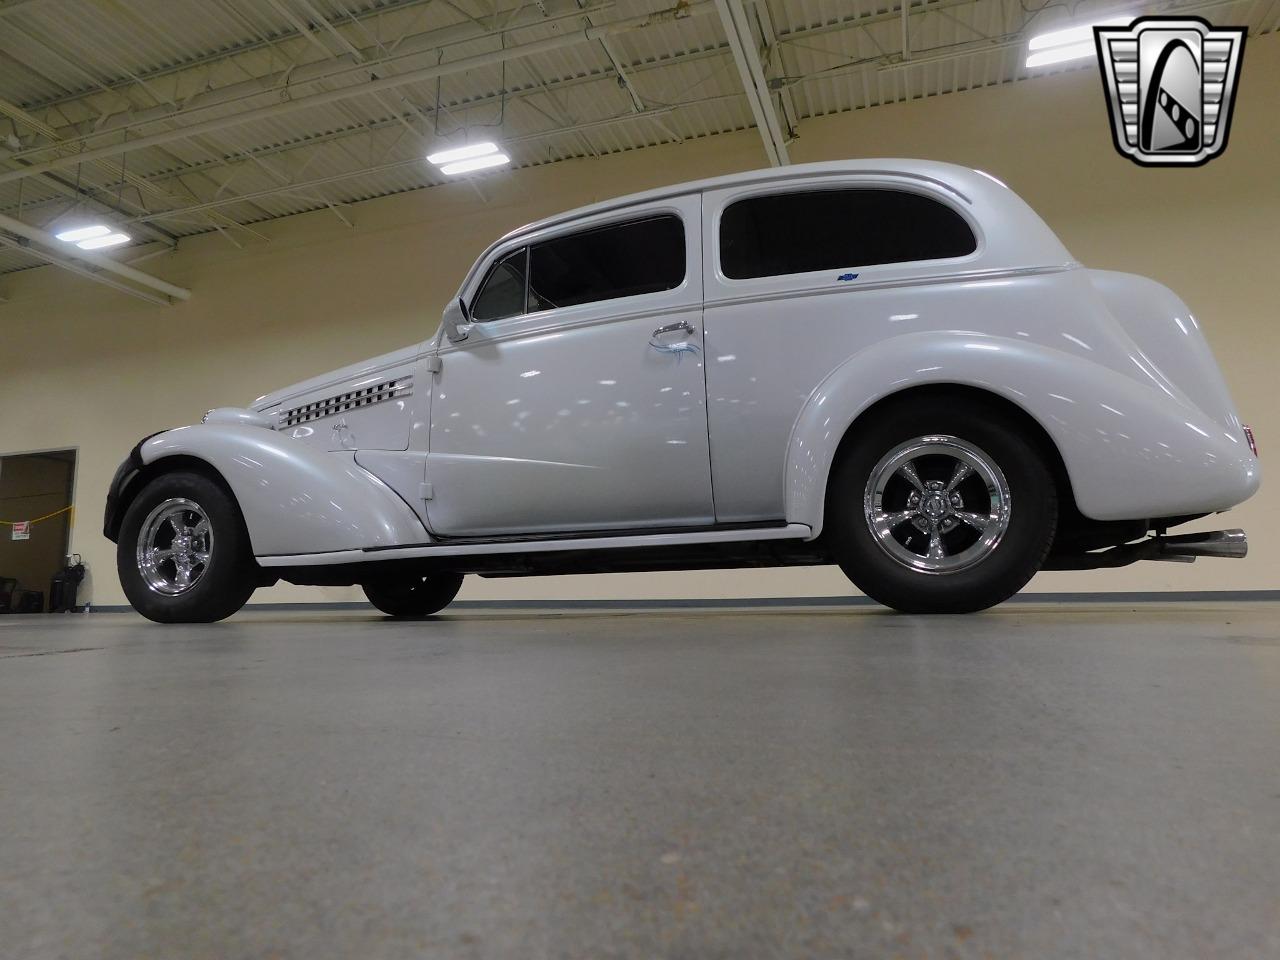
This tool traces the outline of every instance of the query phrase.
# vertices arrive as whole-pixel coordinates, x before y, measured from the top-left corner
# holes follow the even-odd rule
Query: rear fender
[[[217,471],[234,494],[245,520],[255,555],[298,554],[385,547],[425,542],[430,537],[412,509],[386,484],[357,465],[352,452],[326,452],[270,430],[233,423],[211,423],[178,428],[152,437],[138,446],[137,457],[143,465],[160,465],[165,458],[180,456],[202,460]]]
[[[1170,392],[1157,376],[1131,377],[1068,353],[1028,342],[964,332],[931,331],[885,340],[849,358],[814,390],[797,418],[788,447],[785,477],[786,520],[821,530],[827,482],[840,441],[866,409],[881,399],[925,385],[954,384],[981,389],[1014,403],[1041,425],[1060,453],[1081,513],[1094,520],[1138,519],[1225,510],[1249,497],[1258,486],[1257,464],[1243,442],[1213,417]]]

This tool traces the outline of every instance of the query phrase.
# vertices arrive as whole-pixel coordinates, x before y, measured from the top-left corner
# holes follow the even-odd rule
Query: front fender
[[[141,443],[136,454],[143,465],[151,465],[168,457],[185,456],[202,460],[217,470],[234,493],[245,520],[255,555],[297,554],[384,547],[420,543],[430,538],[414,511],[386,484],[357,465],[351,452],[324,452],[273,431],[237,423],[210,423],[173,429]]]
[[[971,333],[934,331],[906,335],[881,342],[847,359],[814,390],[797,418],[789,443],[785,477],[786,520],[821,531],[827,479],[839,444],[855,420],[876,401],[920,385],[957,384],[985,390],[1016,404],[1044,428],[1063,459],[1081,514],[1096,520],[1144,519],[1224,510],[1248,498],[1260,484],[1258,465],[1242,438],[1227,432],[1215,418],[1176,394],[1137,360],[1133,377],[1068,353],[1029,342]]]

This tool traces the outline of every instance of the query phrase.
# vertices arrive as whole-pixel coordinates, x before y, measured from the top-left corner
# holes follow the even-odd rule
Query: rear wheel
[[[892,608],[909,613],[957,613],[981,610],[1004,601],[1021,589],[1040,567],[1051,547],[1057,522],[1057,494],[1053,477],[1036,445],[1023,435],[1023,429],[996,405],[933,397],[885,407],[851,442],[833,471],[828,493],[827,529],[836,558],[846,575],[866,594]]]
[[[213,622],[230,616],[245,604],[257,586],[258,572],[239,508],[230,494],[207,476],[190,472],[173,472],[154,478],[131,503],[123,519],[117,549],[117,569],[124,592],[135,609],[150,620],[165,623]]]
[[[460,590],[463,580],[463,574],[442,574],[405,576],[389,578],[361,585],[367,598],[380,611],[394,618],[414,618],[428,616],[438,612],[452,602]]]

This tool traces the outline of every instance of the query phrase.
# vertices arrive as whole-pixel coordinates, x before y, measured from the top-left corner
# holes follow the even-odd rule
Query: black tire
[[[1019,591],[1040,568],[1052,545],[1058,520],[1057,488],[1045,458],[1024,425],[996,404],[941,395],[907,400],[875,410],[869,423],[848,439],[832,472],[827,494],[826,533],[837,561],[850,580],[868,596],[900,612],[918,614],[975,612],[999,604]],[[922,438],[946,438],[981,454],[1004,475],[1008,494],[1007,525],[992,545],[980,544],[984,534],[963,524],[955,514],[938,522],[955,524],[945,536],[960,538],[953,562],[963,563],[965,537],[973,537],[970,566],[948,571],[924,572],[900,557],[907,551],[924,551],[926,561],[931,530],[929,518],[921,514],[892,526],[892,538],[901,548],[883,545],[868,519],[865,498],[873,479],[893,475],[884,464],[891,454]],[[910,501],[889,507],[890,494],[902,497],[902,488],[883,487],[884,515],[911,514]],[[916,476],[937,475],[946,457],[923,458]],[[975,487],[969,486],[962,509],[971,511]],[[951,496],[945,486],[916,494]],[[978,486],[975,497],[980,504],[987,502],[988,493]],[[934,507],[945,511],[953,508],[934,500]],[[910,528],[917,523],[925,525],[920,533]]]
[[[258,583],[259,573],[242,516],[233,496],[214,480],[196,472],[178,471],[155,477],[139,493],[124,515],[117,547],[117,569],[124,592],[134,608],[145,617],[158,623],[206,623],[219,621],[237,612],[249,599]],[[197,565],[198,577],[182,592],[169,596],[150,584],[138,561],[138,542],[144,526],[165,503],[182,500],[195,504],[207,519],[212,536],[206,563]],[[170,567],[160,564],[158,578],[171,580]]]
[[[366,597],[377,609],[393,618],[421,618],[437,613],[453,601],[459,592],[464,579],[462,574],[442,573],[443,574],[399,576],[361,585]]]

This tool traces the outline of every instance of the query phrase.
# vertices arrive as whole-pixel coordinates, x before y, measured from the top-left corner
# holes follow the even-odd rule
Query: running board
[[[812,538],[812,528],[803,524],[789,524],[785,526],[710,530],[685,533],[639,534],[620,536],[584,537],[571,539],[553,538],[541,540],[472,542],[460,543],[443,542],[372,550],[349,550],[307,554],[258,556],[257,561],[261,567],[295,567],[468,555],[472,556],[674,546]]]

